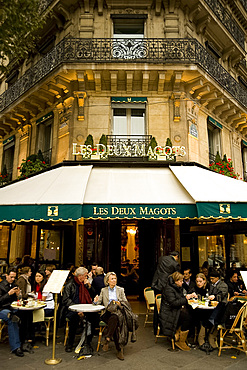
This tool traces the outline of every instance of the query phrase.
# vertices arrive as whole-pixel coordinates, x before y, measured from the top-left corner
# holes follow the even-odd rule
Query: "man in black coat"
[[[92,287],[93,287],[95,291],[95,295],[100,295],[101,289],[105,287],[104,278],[105,276],[104,271],[102,267],[97,267],[95,271],[95,277],[93,279],[92,283]]]
[[[87,337],[87,345],[91,342],[92,337],[98,315],[93,313],[83,314],[83,312],[75,312],[68,309],[70,305],[79,304],[88,304],[92,303],[92,299],[95,295],[94,290],[88,280],[88,271],[85,267],[80,267],[75,270],[75,276],[69,280],[64,287],[63,291],[62,300],[62,304],[67,312],[66,317],[69,321],[69,332],[68,343],[65,349],[66,352],[72,352],[72,350],[76,333],[76,329],[78,328],[80,320],[84,318],[84,315],[86,315],[86,320],[91,322],[91,335]]]
[[[13,311],[11,307],[12,302],[16,301],[17,297],[20,293],[20,289],[16,286],[15,282],[16,274],[16,270],[13,268],[9,268],[9,270],[7,271],[5,279],[0,282],[0,319],[7,323],[8,327],[9,342],[11,350],[16,356],[20,357],[24,357],[23,351],[21,349],[21,345],[19,336],[18,317],[14,315]]]
[[[176,251],[172,251],[168,256],[164,256],[160,258],[156,271],[153,278],[152,284],[152,288],[155,292],[155,294],[162,293],[162,289],[166,286],[168,279],[169,276],[176,271],[180,271],[180,267],[178,262],[179,258],[179,253]]]
[[[179,271],[180,267],[178,261],[179,257],[179,253],[176,251],[172,251],[168,256],[164,256],[160,258],[159,263],[155,272],[151,286],[154,291],[155,295],[156,295],[163,292],[162,291],[165,287],[168,281],[168,277],[176,271]],[[158,313],[156,305],[155,305],[154,309],[153,322],[154,334],[158,333],[157,332],[158,322]]]

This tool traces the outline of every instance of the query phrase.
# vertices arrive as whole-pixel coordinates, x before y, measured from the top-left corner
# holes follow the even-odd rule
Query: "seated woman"
[[[200,300],[204,297],[208,296],[209,292],[209,284],[206,277],[203,273],[198,273],[196,276],[196,285],[194,291],[195,291],[197,295]]]
[[[177,271],[168,277],[168,281],[166,287],[163,289],[162,296],[160,313],[160,317],[161,329],[163,334],[172,338],[176,335],[178,340],[175,343],[177,347],[184,351],[189,351],[190,347],[186,343],[187,338],[191,324],[191,319],[190,312],[187,306],[188,300],[196,296],[195,292],[184,296],[182,287],[183,281],[183,275]]]
[[[46,307],[44,308],[45,316],[48,317],[53,316],[54,312],[54,303],[53,294],[51,293],[43,292],[44,285],[46,284],[46,276],[44,271],[38,271],[35,276],[34,288],[35,298],[43,301],[46,303]]]
[[[128,301],[125,295],[124,288],[117,286],[117,275],[113,272],[108,272],[105,277],[105,288],[102,288],[99,296],[95,296],[94,303],[99,304],[103,304],[106,308],[111,301],[115,301],[117,305],[121,306],[121,301]],[[102,316],[102,320],[106,322],[107,326],[105,334],[105,340],[103,346],[103,351],[108,351],[108,345],[112,338],[113,338],[117,351],[117,359],[124,360],[123,348],[119,341],[118,329],[120,324],[119,319],[117,314],[113,312],[111,313],[107,310]]]

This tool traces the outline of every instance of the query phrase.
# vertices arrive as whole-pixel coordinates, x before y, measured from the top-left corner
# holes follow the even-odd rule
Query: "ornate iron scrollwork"
[[[29,69],[25,74],[0,96],[0,112],[16,100],[23,94],[40,81],[56,68],[63,63],[72,63],[76,62],[83,63],[123,63],[143,63],[172,64],[176,63],[187,64],[196,64],[205,71],[241,104],[247,108],[247,92],[245,88],[239,84],[219,62],[211,56],[203,46],[195,39],[93,39],[65,38],[34,66]]]

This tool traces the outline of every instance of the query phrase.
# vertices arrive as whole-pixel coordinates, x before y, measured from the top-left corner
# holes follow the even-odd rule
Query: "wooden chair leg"
[[[222,329],[220,329],[220,342],[218,356],[221,356],[221,353],[223,344]]]
[[[66,346],[67,341],[69,332],[69,325],[68,320],[66,323],[65,336],[64,342],[64,346]]]
[[[173,337],[171,340],[172,345],[172,349],[175,350],[175,345]]]
[[[100,327],[98,341],[97,347],[96,351],[98,352],[99,351],[102,338],[103,330],[104,332],[105,327]]]
[[[160,327],[158,324],[157,331],[155,341],[156,344],[157,342],[157,340],[159,336],[160,332]]]

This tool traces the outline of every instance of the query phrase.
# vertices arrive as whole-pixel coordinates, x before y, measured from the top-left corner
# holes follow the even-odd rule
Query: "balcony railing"
[[[247,90],[238,83],[206,50],[196,39],[156,39],[152,38],[148,39],[93,39],[65,38],[35,65],[31,68],[7,90],[0,97],[0,112],[2,111],[59,66],[65,63],[138,63],[167,64],[195,64],[199,66],[206,72],[241,104],[247,108]]]
[[[53,0],[40,0],[40,6],[39,4],[40,12],[42,12],[47,9],[50,4],[51,4]]]
[[[210,164],[215,162],[216,156],[215,154],[209,153],[209,162]]]
[[[245,10],[247,11],[247,0],[240,0],[240,1],[242,4]]]
[[[211,9],[213,12],[225,27],[231,34],[233,37],[241,47],[245,50],[245,35],[244,33],[233,18],[232,16],[219,0],[204,0]],[[244,1],[246,5],[246,1],[242,0],[242,4]]]
[[[130,156],[145,156],[148,150],[149,145],[152,138],[152,135],[106,135],[107,143],[107,145],[111,145],[115,147],[115,153],[118,153],[119,156],[121,156],[123,151],[126,152],[126,150],[129,152]]]
[[[51,148],[47,150],[42,152],[42,157],[43,155],[44,161],[47,163],[45,164],[51,165],[51,164],[52,148]]]

